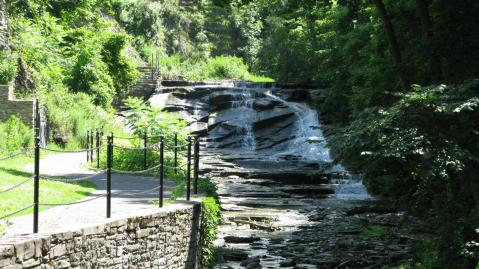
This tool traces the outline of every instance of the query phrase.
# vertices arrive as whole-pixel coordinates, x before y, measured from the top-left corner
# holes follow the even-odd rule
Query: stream
[[[399,265],[411,257],[411,248],[416,234],[423,230],[417,221],[400,212],[396,212],[387,206],[387,201],[370,195],[362,183],[361,177],[348,172],[339,164],[334,164],[328,148],[318,112],[313,108],[321,97],[321,90],[283,89],[273,85],[230,83],[230,84],[162,86],[149,100],[152,105],[182,114],[189,123],[193,132],[206,137],[201,154],[201,172],[217,183],[222,219],[216,244],[218,248],[218,268],[391,268]]]

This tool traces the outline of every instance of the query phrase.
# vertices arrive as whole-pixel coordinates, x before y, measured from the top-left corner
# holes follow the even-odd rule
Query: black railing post
[[[92,164],[94,160],[93,156],[94,158],[94,132],[93,129],[90,133],[90,150],[91,148],[90,155],[90,161]]]
[[[144,166],[144,170],[148,169],[147,168],[147,134],[145,131],[143,138],[144,154],[144,158],[143,162]]]
[[[200,145],[200,141],[197,136],[196,138],[195,136],[194,153],[194,193],[197,194],[198,194],[198,189],[199,171],[199,155]]]
[[[191,190],[191,159],[192,141],[191,136],[188,136],[188,141],[187,160],[187,200],[188,201],[190,200]]]
[[[114,146],[113,148],[114,140],[114,134],[115,133],[111,132],[111,139],[110,137],[111,143],[111,157],[112,155],[111,162],[111,168],[113,168],[114,162],[113,158],[114,154],[113,151],[114,153]]]
[[[113,136],[109,137],[108,136],[107,155],[107,208],[106,206],[107,213],[106,211],[107,218],[111,218],[111,178],[112,170],[113,148],[112,144],[113,140]]]
[[[37,139],[35,138],[40,137],[40,117],[39,104],[39,100],[37,99],[35,99],[35,112],[34,129],[34,139]]]
[[[86,139],[87,143],[86,145],[87,151],[87,162],[91,161],[90,160],[90,150],[89,152],[90,147],[89,142],[90,144],[90,131],[87,131]]]
[[[160,138],[160,180],[159,199],[159,206],[160,208],[163,207],[163,201],[164,183],[164,138],[162,135]]]
[[[174,173],[177,174],[178,160],[178,135],[179,134],[175,133],[174,138]]]
[[[100,137],[100,133],[98,129],[97,128],[96,135],[96,147],[97,147],[96,151],[97,167],[98,169],[100,166],[100,142],[101,138]]]
[[[33,212],[34,210],[33,217],[33,233],[38,233],[39,219],[39,199],[40,177],[40,138],[36,136],[35,140],[34,161],[34,203],[33,205],[34,207]]]

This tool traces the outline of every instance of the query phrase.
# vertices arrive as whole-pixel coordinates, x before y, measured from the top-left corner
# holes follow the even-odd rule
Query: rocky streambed
[[[150,104],[166,110],[180,113],[188,123],[193,132],[204,137],[201,172],[216,183],[222,210],[222,222],[218,241],[218,268],[392,268],[410,259],[415,235],[425,230],[416,220],[388,207],[387,201],[370,197],[358,178],[353,177],[339,165],[334,165],[327,147],[324,134],[328,129],[324,119],[320,120],[314,107],[320,105],[322,97],[320,89],[300,89],[269,84],[230,83],[224,84],[205,84],[173,83],[163,85],[149,98]]]
[[[390,209],[383,200],[371,199],[355,200],[353,196],[346,199],[335,194],[341,181],[345,181],[340,174],[315,174],[310,170],[296,170],[293,166],[282,169],[253,169],[245,168],[232,161],[230,156],[209,152],[203,159],[203,169],[217,184],[221,203],[223,220],[220,229],[220,235],[217,241],[219,263],[216,268],[385,268],[393,268],[408,260],[411,256],[411,249],[415,236],[425,230],[415,219]]]

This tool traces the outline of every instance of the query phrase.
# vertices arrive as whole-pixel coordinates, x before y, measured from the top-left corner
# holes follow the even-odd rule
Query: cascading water
[[[287,155],[291,155],[300,156],[303,160],[310,161],[317,161],[321,163],[331,163],[332,161],[329,150],[326,145],[325,137],[321,129],[318,113],[306,104],[294,102],[286,101],[268,91],[266,95],[279,101],[292,110],[295,115],[295,122],[294,126],[296,133],[294,139],[290,141],[286,150],[276,154],[275,158],[281,157]],[[363,184],[361,176],[349,174],[342,165],[338,164],[330,168],[329,172],[337,173],[343,175],[343,177],[334,179],[333,183],[335,186],[335,198],[345,200],[363,200],[372,198]]]
[[[250,90],[244,90],[234,95],[234,99],[232,102],[232,108],[238,112],[238,117],[236,122],[236,133],[241,139],[240,143],[242,149],[248,152],[254,152],[256,149],[256,141],[255,136],[253,130],[253,123],[256,118],[256,112],[253,107],[254,101],[254,92]]]
[[[292,155],[301,157],[301,159],[309,161],[317,161],[325,163],[329,163],[332,162],[329,150],[326,146],[325,138],[321,130],[318,113],[306,104],[286,101],[268,91],[266,95],[282,103],[293,111],[295,116],[294,126],[295,132],[294,138],[289,142],[286,150],[275,155],[276,159],[283,156]]]

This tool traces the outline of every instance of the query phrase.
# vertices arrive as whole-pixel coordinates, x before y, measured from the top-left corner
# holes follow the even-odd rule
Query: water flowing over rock
[[[180,113],[189,124],[192,131],[204,137],[201,152],[201,173],[215,182],[217,186],[223,221],[217,242],[220,265],[216,268],[379,268],[384,265],[396,266],[411,256],[411,225],[402,225],[403,214],[390,210],[382,205],[381,210],[374,204],[379,203],[368,194],[359,176],[350,174],[340,165],[334,164],[329,152],[319,116],[314,108],[322,98],[321,91],[316,89],[297,89],[270,84],[232,83],[202,84],[198,85],[185,83],[180,85],[170,83],[158,89],[149,100],[152,105],[170,111]],[[416,223],[414,219],[407,223]]]

